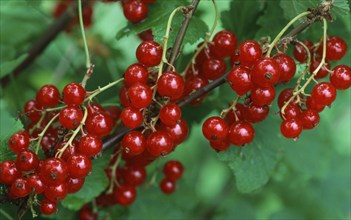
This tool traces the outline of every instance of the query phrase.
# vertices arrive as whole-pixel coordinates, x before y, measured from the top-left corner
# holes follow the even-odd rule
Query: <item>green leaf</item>
[[[226,162],[233,172],[236,178],[236,186],[239,191],[243,193],[247,193],[252,191],[258,189],[268,182],[277,163],[281,156],[282,145],[278,144],[278,140],[277,136],[279,128],[279,122],[270,117],[262,123],[255,125],[256,134],[253,143],[241,148],[232,146],[227,151],[218,153],[219,160]]]
[[[2,62],[0,69],[0,78],[1,78],[10,73],[14,70],[14,68],[20,64],[27,56],[28,55],[24,54],[13,60],[7,61]]]
[[[109,181],[103,169],[108,165],[110,156],[110,152],[108,151],[104,152],[102,157],[92,161],[93,163],[91,174],[87,178],[86,176],[85,182],[82,189],[76,193],[68,195],[62,202],[62,205],[67,208],[73,210],[78,210],[86,203],[90,201],[104,191],[108,185]]]
[[[299,14],[304,12],[307,11],[308,8],[315,8],[321,2],[318,0],[303,0],[305,1],[297,0],[291,0],[287,1],[285,0],[281,0],[280,2],[280,6],[282,7],[284,14],[285,18],[289,20],[293,19],[295,17]]]
[[[333,14],[341,17],[345,15],[347,15],[351,12],[350,11],[349,1],[345,0],[334,0],[332,11]]]

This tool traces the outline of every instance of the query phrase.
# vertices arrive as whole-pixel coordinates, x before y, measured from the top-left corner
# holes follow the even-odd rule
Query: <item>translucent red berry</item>
[[[141,132],[137,131],[129,131],[123,138],[121,144],[121,146],[124,152],[129,155],[132,156],[140,155],[145,150],[145,146],[146,142],[144,136]]]
[[[316,110],[314,111],[320,112],[324,110],[325,106],[326,105],[317,104],[314,99],[313,100],[311,96],[309,96],[306,98],[306,102],[305,102],[307,109]]]
[[[351,84],[351,68],[345,65],[339,65],[334,68],[332,73],[330,76],[330,81],[334,86],[337,90],[344,90],[350,88]]]
[[[240,96],[246,95],[245,94],[249,91],[250,91],[253,85],[253,84],[251,80],[251,75],[250,70],[248,67],[242,66],[236,66],[229,72],[227,80],[232,89]]]
[[[259,86],[264,87],[270,87],[274,85],[274,84],[278,82],[280,76],[279,67],[277,63],[274,59],[268,58],[263,58],[255,62],[253,69],[251,73],[251,78],[253,82]]]
[[[318,125],[320,120],[320,117],[318,112],[314,110],[309,109],[307,110],[303,110],[301,113],[300,118],[299,118],[302,124],[304,130],[305,129],[312,129]]]
[[[119,204],[123,206],[127,206],[133,203],[136,198],[136,192],[135,188],[130,186],[123,185],[118,187],[114,190],[114,194],[113,194],[115,201]]]
[[[22,178],[18,178],[11,184],[10,191],[9,193],[14,196],[20,198],[27,196],[30,192],[29,184],[28,184],[27,180]]]
[[[30,136],[28,132],[23,130],[21,130],[11,136],[8,141],[8,144],[11,150],[17,154],[23,150],[29,149],[28,148],[30,144]]]
[[[47,199],[45,199],[40,202],[40,211],[41,213],[46,215],[50,215],[56,212],[57,211],[57,207],[56,202],[53,202]]]
[[[129,166],[125,168],[123,178],[124,176],[124,181],[126,185],[137,186],[141,185],[145,182],[147,175],[145,168],[141,166]]]
[[[280,127],[281,133],[282,133],[284,137],[289,138],[298,138],[298,137],[301,133],[303,129],[303,126],[300,120],[295,118],[290,118],[292,119],[283,120],[283,121]]]
[[[176,183],[173,181],[166,178],[164,178],[160,183],[160,189],[161,189],[163,193],[167,194],[171,194],[175,191],[176,187]]]
[[[31,176],[27,178],[27,181],[29,186],[30,192],[34,193],[35,194],[41,194],[46,188],[46,187],[40,177],[36,174],[32,174]]]
[[[45,190],[44,193],[45,198],[46,198],[53,202],[57,202],[61,201],[67,196],[68,192],[66,184],[64,182],[62,183],[48,186]]]
[[[96,114],[91,115],[93,116],[88,116],[86,121],[85,123],[85,127],[88,133],[95,136],[102,137],[107,135],[112,131],[113,127],[113,123],[111,118],[108,114],[104,113],[98,113]]]
[[[276,93],[276,92],[274,87],[269,87],[263,88],[255,86],[251,91],[250,96],[253,103],[258,106],[269,105],[274,100]]]
[[[59,120],[61,125],[67,129],[75,130],[80,124],[83,118],[83,112],[78,107],[74,106],[66,106],[60,111]]]
[[[278,82],[283,83],[290,81],[294,76],[296,71],[296,66],[295,62],[289,55],[283,54],[278,54],[274,56],[273,57],[273,58],[276,62],[278,65],[280,74],[279,77]]]
[[[168,154],[173,150],[174,144],[172,140],[166,132],[161,131],[157,131],[155,132],[154,132],[147,137],[146,144],[146,148],[150,154],[156,157],[161,155],[164,156]]]
[[[53,85],[43,85],[45,86],[41,87],[36,96],[36,99],[39,105],[45,107],[52,107],[56,106],[59,102],[60,97],[60,93],[58,89]]]
[[[35,99],[33,99],[28,101],[27,101],[24,107],[25,116],[29,119],[34,122],[36,122],[40,120],[41,116],[42,115],[40,111],[42,108]]]
[[[253,127],[250,123],[242,121],[237,121],[232,124],[229,129],[228,136],[229,141],[234,145],[239,146],[243,146],[252,142],[253,138],[254,140],[255,131]]]
[[[78,105],[82,104],[85,98],[86,92],[85,90],[80,84],[76,83],[68,83],[64,88],[62,92],[63,102],[68,105]]]
[[[330,65],[327,61],[319,70],[315,76],[316,79],[320,79],[325,77],[327,76],[329,72],[328,72],[330,68]],[[317,58],[313,61],[311,61],[310,70],[310,72],[312,75],[316,68],[320,65],[321,59],[321,58]]]
[[[170,71],[162,74],[162,76],[158,79],[157,84],[157,89],[158,93],[162,96],[173,98],[175,98],[180,97],[183,93],[185,85],[184,79],[176,72],[172,72]]]
[[[129,87],[136,83],[139,83],[146,84],[149,76],[149,73],[147,67],[141,64],[137,63],[129,66],[126,70],[124,74],[124,82],[127,87]]]
[[[170,180],[175,181],[181,178],[183,174],[184,170],[184,168],[181,162],[175,160],[171,160],[166,162],[163,168],[163,173],[165,174],[166,178]]]
[[[69,193],[73,193],[77,192],[83,187],[85,180],[85,178],[75,178],[69,177],[67,181],[66,180],[67,192]]]
[[[327,82],[321,82],[314,86],[314,87],[312,90],[311,97],[316,103],[317,104],[327,106],[331,104],[336,98],[336,90],[334,86],[331,83]]]
[[[257,123],[262,121],[268,116],[270,109],[267,105],[261,106],[256,105],[253,103],[251,103],[246,110],[245,112],[244,110],[244,119],[249,122],[252,123]]]
[[[3,184],[9,185],[13,183],[16,179],[20,177],[21,175],[20,171],[17,169],[16,164],[14,161],[10,160],[5,160],[0,163],[0,183]]]
[[[68,175],[68,169],[66,164],[62,159],[56,158],[50,158],[46,160],[45,160],[40,167],[40,171],[39,174],[41,179],[44,183],[46,185],[56,185],[64,182],[66,179]]]
[[[130,101],[131,106],[139,109],[148,107],[152,100],[153,96],[152,89],[145,84],[137,83],[135,84],[133,84],[128,90],[127,94]]]
[[[92,164],[90,159],[86,156],[77,154],[78,155],[74,155],[68,159],[67,164],[68,170],[70,177],[77,178],[85,178],[90,172],[92,168]]]
[[[214,150],[219,151],[223,151],[227,150],[230,146],[230,143],[228,139],[223,139],[225,140],[220,140],[210,141],[210,145]]]
[[[88,134],[88,135],[83,136],[80,140],[78,147],[78,151],[82,154],[87,155],[85,156],[92,157],[97,155],[101,152],[103,144],[102,140],[98,137],[93,135]]]
[[[212,58],[204,61],[202,65],[202,69],[201,70],[204,77],[209,80],[214,80],[225,74],[226,68],[226,64],[224,60],[222,59],[218,59]]]
[[[126,18],[130,21],[134,23],[140,22],[141,21],[147,17],[148,8],[146,3],[144,1],[136,0],[128,0],[124,2],[123,7],[123,11]]]
[[[130,107],[126,107],[128,108],[123,109],[121,114],[121,118],[122,122],[126,127],[131,128],[135,128],[141,125],[141,124],[143,120],[143,116],[141,112],[137,109]]]
[[[136,56],[139,62],[149,67],[157,66],[160,62],[162,57],[162,53],[163,51],[161,46],[157,43],[153,41],[143,41],[138,47],[136,52]]]
[[[327,41],[326,50],[326,59],[332,61],[336,61],[342,59],[346,53],[347,49],[347,45],[345,41],[341,38],[336,36],[331,36],[333,37],[328,37]],[[322,43],[321,46],[319,47],[322,47]]]
[[[261,47],[256,41],[252,40],[246,40],[242,42],[239,47],[239,59],[241,64],[250,67],[256,60],[260,59],[262,55],[262,51]]]
[[[284,112],[280,111],[280,115],[283,120],[294,118],[299,118],[301,113],[300,109],[297,105],[293,105],[289,104],[289,106],[288,104],[284,110]]]
[[[162,107],[159,114],[160,115],[160,119],[162,123],[168,126],[173,126],[180,120],[181,116],[181,109],[175,104],[167,104]]]
[[[220,58],[228,57],[234,54],[238,42],[237,38],[234,34],[229,31],[224,30],[219,32],[213,37],[212,43],[213,41],[213,44],[211,48],[212,53],[217,57]]]
[[[30,171],[34,170],[38,167],[39,163],[39,160],[37,156],[33,151],[29,150],[24,150],[17,154],[16,162],[17,168],[22,171]]]
[[[217,116],[213,116],[213,117],[208,118],[204,123],[202,127],[202,131],[206,139],[211,140],[220,140],[226,138],[228,133],[228,126],[226,122],[222,118]]]
[[[162,131],[166,132],[173,141],[175,145],[177,145],[183,142],[187,137],[189,133],[189,128],[187,122],[183,119],[182,119],[175,124],[176,125],[171,126],[167,126],[163,124],[160,125],[159,129]]]
[[[294,48],[293,55],[294,53],[294,58],[301,63],[305,63],[307,60],[308,55],[306,50],[305,49],[300,43],[296,43]],[[309,41],[303,41],[302,43],[308,48],[311,55],[312,57],[313,53],[313,43]]]

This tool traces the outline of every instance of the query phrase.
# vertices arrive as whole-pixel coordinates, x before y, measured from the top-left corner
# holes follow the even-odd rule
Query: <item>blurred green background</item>
[[[236,96],[227,85],[215,90],[202,105],[194,108],[185,108],[183,113],[191,126],[190,136],[177,150],[166,158],[160,160],[160,165],[173,158],[181,161],[185,166],[185,175],[178,183],[178,190],[173,195],[163,195],[156,184],[148,188],[142,187],[138,189],[138,197],[135,203],[128,208],[114,207],[102,211],[111,219],[351,219],[351,169],[351,117],[351,91],[338,91],[337,99],[332,106],[321,113],[321,121],[319,126],[311,131],[305,131],[297,141],[287,140],[281,136],[279,131],[280,119],[276,103],[273,104],[269,118],[262,123],[255,125],[257,133],[255,142],[242,149],[232,147],[227,152],[218,154],[212,150],[202,135],[201,126],[206,117],[217,114]],[[85,74],[85,57],[78,26],[70,33],[61,33],[39,58],[17,78],[13,78],[7,87],[1,87],[1,128],[2,138],[9,125],[9,114],[15,119],[17,111],[22,111],[24,103],[35,96],[36,91],[43,85],[51,83],[57,85],[60,90],[70,81],[79,82]],[[135,50],[141,41],[133,35],[116,40],[116,33],[127,25],[119,3],[107,3],[96,2],[94,6],[93,26],[87,32],[90,50],[95,67],[93,75],[87,86],[88,91],[122,77],[125,68],[135,62]],[[4,76],[23,59],[24,55],[32,43],[45,32],[47,28],[54,20],[51,14],[56,1],[11,0],[1,0],[0,5],[1,68],[0,77]],[[274,37],[291,18],[310,4],[315,5],[320,1],[257,0],[243,1],[217,0],[221,18],[216,30],[228,29],[236,33],[239,39],[259,39],[266,36]],[[342,36],[351,48],[351,35],[350,14],[335,10],[336,20],[329,24],[328,34]],[[214,16],[212,2],[203,0],[200,4],[196,16],[201,18],[211,28]],[[322,25],[318,23],[299,36],[299,39],[317,41],[322,35]],[[183,70],[197,43],[185,45],[177,67]],[[118,89],[114,88],[98,97],[102,103],[118,103]],[[58,213],[50,218],[65,219],[76,219],[76,213],[60,206]],[[13,216],[16,210],[14,205],[1,205],[1,209]],[[351,65],[351,55],[350,50],[340,64]],[[153,165],[148,168],[150,175],[157,168]],[[287,85],[279,85],[278,90],[284,89]],[[162,180],[162,174],[158,174],[157,181]],[[3,138],[0,147],[5,147],[5,142]],[[1,220],[6,218],[0,212]],[[27,218],[32,219],[28,213]]]

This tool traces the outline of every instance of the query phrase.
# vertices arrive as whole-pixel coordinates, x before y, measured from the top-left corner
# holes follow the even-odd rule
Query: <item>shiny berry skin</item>
[[[84,206],[83,206],[79,212],[78,220],[97,220],[98,218],[98,217],[97,213],[94,213],[92,208],[91,208],[86,205]],[[112,205],[111,203],[110,205]]]
[[[326,44],[326,59],[330,61],[337,61],[343,58],[346,53],[347,49],[347,45],[345,41],[341,38],[336,36],[331,36],[333,37],[328,37]],[[321,45],[320,47],[322,47]]]
[[[39,194],[43,193],[43,192],[46,188],[46,187],[43,182],[37,174],[32,174],[31,176],[27,178],[27,181],[29,186],[30,192],[34,193],[35,194]]]
[[[5,160],[0,163],[0,183],[3,184],[9,185],[13,183],[16,179],[20,177],[21,175],[20,171],[17,169],[16,164],[14,161],[10,160]]]
[[[113,127],[113,123],[111,118],[108,114],[104,113],[98,113],[91,116],[88,116],[86,121],[85,123],[85,127],[87,131],[90,135],[94,135],[99,137],[103,137],[107,135],[112,131]]]
[[[40,111],[37,110],[41,110],[41,108],[42,108],[35,99],[33,99],[28,101],[27,101],[24,107],[25,116],[29,119],[34,122],[36,122],[40,120],[41,116],[42,115]]]
[[[29,184],[28,184],[27,180],[22,178],[18,178],[11,184],[10,191],[9,193],[14,196],[20,198],[27,196],[30,192]]]
[[[256,41],[252,40],[246,40],[242,42],[239,47],[239,60],[242,65],[248,66],[250,67],[256,60],[260,59],[262,55],[262,51],[261,47]]]
[[[59,119],[60,123],[64,128],[73,130],[77,128],[80,124],[83,118],[83,112],[78,107],[74,106],[65,106],[60,112]]]
[[[284,137],[289,138],[298,138],[298,137],[301,133],[303,129],[303,126],[300,120],[295,118],[290,118],[292,119],[283,120],[283,121],[280,127],[281,133],[282,133]]]
[[[78,105],[82,104],[84,100],[86,95],[86,91],[85,90],[80,84],[76,83],[69,83],[64,87],[62,92],[63,102],[68,105]]]
[[[317,102],[313,99],[311,98],[313,97],[309,96],[306,99],[306,104],[305,102],[307,109],[309,109],[314,110],[318,112],[320,112],[324,110],[325,106],[326,105],[322,105],[315,103]]]
[[[229,72],[227,80],[232,89],[240,96],[242,96],[252,89],[253,85],[252,81],[251,80],[251,75],[250,70],[248,67],[242,66],[236,66]]]
[[[166,163],[163,168],[163,173],[165,174],[166,178],[172,181],[176,181],[182,177],[184,170],[184,168],[180,161],[173,160],[166,162]]]
[[[69,145],[68,146],[62,154],[61,157],[62,160],[67,161],[69,158],[77,153],[77,150],[78,142],[73,140],[72,145],[73,146]],[[66,141],[62,141],[56,148],[55,155],[61,150],[64,148],[67,143]]]
[[[274,59],[268,58],[263,58],[255,62],[253,69],[251,73],[251,78],[253,82],[259,86],[264,87],[268,87],[272,86],[276,83],[278,82],[280,75],[279,71],[279,67],[277,63]]]
[[[39,160],[37,156],[33,151],[29,150],[22,150],[17,156],[16,161],[16,165],[19,170],[24,171],[30,171],[34,170],[38,167],[39,163]]]
[[[8,141],[8,144],[11,150],[17,154],[23,150],[29,149],[28,148],[30,144],[30,136],[28,132],[23,130],[21,130],[11,136]]]
[[[143,116],[141,112],[137,109],[130,107],[126,107],[128,108],[123,109],[121,114],[121,118],[122,122],[126,127],[131,128],[135,128],[141,125],[141,124],[143,120]]]
[[[36,96],[36,99],[39,105],[45,107],[52,107],[56,106],[59,102],[60,97],[60,93],[58,89],[53,85],[43,85],[45,86],[41,87]]]
[[[78,155],[73,155],[73,156],[69,158],[67,162],[68,170],[70,177],[75,178],[85,178],[90,172],[92,168],[92,164],[90,159],[86,156],[77,154]]]
[[[258,87],[255,86],[251,91],[250,96],[253,103],[258,106],[269,105],[274,100],[276,93],[275,88],[273,87],[268,87],[264,88]]]
[[[61,201],[67,196],[68,192],[67,188],[66,183],[62,183],[55,185],[51,185],[46,188],[44,192],[44,197],[48,199],[53,202],[57,202]]]
[[[162,56],[163,50],[161,46],[157,43],[153,41],[143,41],[138,47],[136,51],[136,56],[139,62],[149,67],[153,67],[158,65],[160,63]]]
[[[135,188],[130,186],[123,185],[119,187],[118,187],[114,190],[113,194],[115,201],[119,204],[123,206],[127,206],[133,203],[136,198],[136,192]]]
[[[293,54],[295,59],[301,63],[305,63],[307,60],[307,52],[303,46],[299,43],[296,43],[294,49]],[[313,51],[313,43],[309,41],[303,41],[302,43],[308,48],[311,55],[312,57]]]
[[[248,107],[243,105],[244,104],[238,103],[235,106],[235,110],[233,110],[233,109],[228,112],[225,118],[225,119],[229,125],[230,124],[238,120],[245,120],[244,113],[244,112],[248,111]],[[215,143],[214,144],[215,146]]]
[[[143,184],[145,182],[147,175],[145,168],[141,166],[128,166],[124,171],[124,173],[123,178],[126,185],[134,186],[138,186]]]
[[[127,87],[123,85],[120,89],[119,92],[119,96],[120,102],[123,107],[130,107],[131,104],[130,103],[128,96],[128,91]]]
[[[40,167],[40,170],[39,175],[41,179],[44,183],[46,185],[56,185],[64,182],[66,179],[68,175],[68,169],[66,163],[62,159],[56,158],[50,158],[46,160],[45,160]]]
[[[159,184],[161,191],[165,194],[171,194],[175,191],[176,187],[176,183],[173,181],[166,178],[165,178],[160,182],[160,186]]]
[[[296,105],[293,105],[289,104],[289,106],[288,104],[284,110],[284,115],[281,110],[280,113],[280,115],[283,120],[294,118],[299,118],[301,114],[300,108]]]
[[[222,140],[210,141],[210,145],[214,150],[219,151],[223,151],[227,150],[230,146],[230,143],[228,139],[226,139]]]
[[[205,60],[202,66],[202,70],[201,68],[204,77],[209,80],[214,80],[225,74],[226,68],[226,64],[224,60],[222,59],[216,59],[214,58]]]
[[[334,86],[337,90],[344,90],[350,88],[351,84],[351,68],[345,65],[339,65],[334,68],[332,73],[330,76],[330,81]]]
[[[233,67],[234,65],[238,65],[240,63],[239,56],[240,58],[239,49],[236,49],[235,53],[230,58],[230,66]]]
[[[224,30],[219,32],[217,32],[212,41],[213,43],[211,48],[211,52],[218,58],[223,58],[228,57],[234,55],[235,51],[238,41],[237,37],[232,33],[229,31]]]
[[[46,215],[50,215],[56,212],[57,210],[57,206],[56,202],[53,202],[47,199],[45,199],[40,202],[40,211],[41,213]]]
[[[172,140],[169,135],[165,132],[161,131],[156,131],[149,135],[146,140],[146,148],[150,154],[156,157],[162,155],[160,156],[164,156],[168,154],[173,150],[174,144]]]
[[[327,82],[321,82],[314,86],[311,93],[311,97],[316,103],[317,104],[327,106],[331,104],[336,98],[336,90],[334,86],[331,83]]]
[[[77,192],[83,187],[85,180],[84,178],[75,178],[69,177],[66,182],[67,190],[68,194]]]
[[[163,73],[161,77],[158,79],[157,84],[157,89],[158,93],[162,96],[174,98],[180,97],[183,93],[185,85],[184,79],[176,72],[173,72],[169,71],[164,73]]]
[[[146,84],[148,80],[149,74],[147,67],[141,64],[137,63],[129,66],[126,70],[124,74],[124,82],[127,87],[129,87],[136,83],[139,83]]]
[[[101,152],[103,143],[101,139],[99,137],[92,135],[88,134],[88,135],[83,136],[80,140],[78,147],[78,151],[82,154],[83,154],[89,157],[92,157],[97,155]]]
[[[88,116],[89,116],[100,113],[104,113],[105,111],[105,110],[100,104],[96,103],[88,103],[87,107],[86,105],[88,112]]]
[[[129,131],[123,138],[121,144],[121,146],[123,150],[126,154],[130,156],[134,156],[139,155],[144,152],[146,142],[144,136],[141,132],[137,131]]]
[[[123,12],[126,18],[131,22],[136,23],[141,21],[147,17],[148,9],[148,7],[146,3],[142,1],[138,0],[127,0],[123,5]]]
[[[127,94],[130,101],[131,107],[137,108],[140,109],[148,107],[151,102],[153,97],[153,93],[150,87],[149,88],[146,84],[136,83],[129,88]]]
[[[177,145],[183,142],[188,136],[189,132],[189,128],[187,122],[183,119],[182,119],[173,126],[167,126],[163,124],[161,124],[159,129],[162,131],[166,132],[173,141],[175,145]]]
[[[238,146],[243,146],[252,142],[253,138],[254,140],[255,131],[253,127],[250,123],[243,121],[238,121],[236,122],[235,122],[230,126],[228,134],[228,138],[231,144]]]
[[[253,103],[249,105],[247,109],[244,113],[244,119],[251,123],[257,123],[262,121],[268,116],[270,109],[267,105],[262,106],[258,106]]]
[[[166,125],[169,126],[173,126],[180,120],[181,116],[181,109],[175,104],[167,104],[162,107],[159,114],[161,122]]]
[[[330,69],[330,65],[327,61],[320,69],[315,76],[315,79],[319,79],[323,78],[327,76],[329,72],[327,71]],[[318,67],[321,61],[321,58],[317,58],[313,61],[311,61],[310,69],[310,73],[313,74],[314,70]]]
[[[318,112],[317,111],[308,109],[309,110],[303,110],[299,118],[302,124],[304,130],[305,129],[312,129],[318,125],[320,120],[320,117]]]
[[[228,125],[221,117],[215,116],[208,118],[204,123],[202,127],[202,131],[206,139],[211,140],[220,140],[226,138],[228,133]]]
[[[291,97],[293,96],[293,93],[294,89],[290,88],[285,88],[287,89],[282,90],[278,97],[278,104],[279,108],[282,108],[286,102],[288,102]],[[295,104],[297,104],[296,100],[298,99],[294,98],[294,100],[289,103],[291,104],[297,105]],[[300,98],[302,98],[301,96]]]
[[[278,54],[274,56],[273,57],[273,58],[276,62],[278,64],[280,75],[278,81],[278,82],[283,83],[290,81],[294,76],[296,71],[296,64],[294,60],[288,55],[284,54]]]

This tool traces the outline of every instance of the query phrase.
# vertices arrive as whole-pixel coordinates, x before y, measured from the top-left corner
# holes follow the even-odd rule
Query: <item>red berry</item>
[[[250,70],[248,67],[242,66],[236,66],[229,72],[228,79],[227,79],[229,84],[234,91],[240,96],[246,95],[245,94],[249,91],[250,91],[253,85],[251,78]]]
[[[153,93],[151,89],[151,88],[144,84],[138,83],[136,83],[129,88],[128,91],[127,95],[128,95],[130,101],[131,107],[138,108],[138,109],[145,108],[149,106],[151,102],[153,97]]]
[[[286,104],[284,103],[287,103],[293,95],[294,89],[290,88],[285,88],[287,89],[282,90],[278,97],[278,105],[280,109]],[[292,104],[296,105],[297,103],[297,99],[296,97],[288,104]],[[302,99],[302,96],[299,97]]]
[[[29,184],[28,184],[27,180],[22,178],[18,178],[11,184],[10,191],[9,193],[15,197],[21,198],[27,196],[30,192]]]
[[[174,160],[170,160],[164,165],[163,169],[164,175],[165,173],[166,178],[172,181],[176,181],[182,177],[184,170],[184,168],[181,162]]]
[[[40,177],[36,174],[32,174],[27,180],[29,187],[30,191],[35,194],[39,194],[43,193],[43,192],[46,188],[46,187]]]
[[[234,34],[229,31],[224,30],[219,32],[214,36],[214,37],[212,41],[213,43],[211,48],[211,52],[217,57],[220,58],[228,57],[232,55],[234,55],[236,47],[238,42],[237,38]]]
[[[269,87],[263,88],[255,86],[251,91],[250,96],[253,103],[258,106],[269,105],[274,100],[276,93],[275,88],[273,87]]]
[[[68,175],[68,169],[66,164],[62,159],[56,158],[50,158],[46,160],[45,160],[40,167],[40,170],[39,175],[41,179],[44,183],[46,185],[56,185],[64,182],[66,179]]]
[[[8,141],[8,144],[11,150],[17,154],[23,150],[29,149],[28,148],[30,144],[30,136],[28,132],[23,130],[21,130],[11,136]]]
[[[219,59],[211,58],[213,59],[208,59],[204,61],[202,65],[202,70],[201,68],[204,77],[209,80],[214,80],[225,74],[226,68],[226,64],[224,60],[223,59]]]
[[[77,128],[80,124],[83,118],[83,112],[78,107],[74,106],[66,106],[60,111],[59,120],[61,125],[67,129],[71,129],[73,130]]]
[[[214,150],[219,151],[223,151],[227,150],[230,146],[230,143],[228,139],[226,139],[222,140],[210,141],[210,145]]]
[[[334,86],[330,83],[328,82],[321,82],[314,86],[314,87],[312,90],[311,97],[316,103],[317,104],[327,106],[331,104],[336,98],[336,90]]]
[[[3,184],[9,185],[13,183],[16,179],[20,177],[21,175],[20,171],[18,170],[14,161],[10,160],[5,160],[0,163],[0,183]]]
[[[127,90],[126,86],[123,85],[120,89],[119,91],[119,95],[120,103],[121,103],[123,107],[130,107],[131,103],[130,105],[130,101],[128,97],[128,88]]]
[[[38,157],[37,156],[33,151],[29,150],[24,150],[19,153],[18,154],[16,160],[16,165],[19,170],[24,171],[30,171],[34,170],[38,167],[39,163]]]
[[[150,41],[154,40],[154,37],[151,29],[148,29],[148,30],[140,32],[138,35],[139,38],[143,41],[152,40]]]
[[[79,212],[78,220],[97,220],[98,218],[98,217],[97,213],[94,213],[92,209],[86,205],[84,206],[83,206]]]
[[[208,118],[204,123],[202,127],[202,131],[206,139],[211,140],[219,140],[224,139],[227,137],[228,131],[228,125],[221,117],[215,116],[212,117]]]
[[[336,36],[331,36],[333,37],[328,37],[327,41],[326,50],[326,59],[330,61],[337,61],[343,58],[346,53],[347,49],[347,45],[345,41],[341,38]],[[320,46],[321,48],[322,46],[322,42]]]
[[[246,40],[242,42],[239,47],[239,54],[240,52],[239,59],[241,64],[249,67],[253,65],[255,61],[262,57],[262,51],[261,47],[256,41],[252,40]]]
[[[123,206],[127,206],[133,203],[136,198],[136,192],[135,188],[130,186],[123,185],[119,187],[117,187],[114,191],[114,198],[118,203],[119,204]]]
[[[327,71],[330,69],[330,65],[327,61],[320,69],[315,76],[316,79],[320,79],[325,77],[327,76],[329,72]],[[321,58],[316,58],[315,60],[311,62],[310,69],[310,73],[313,74],[314,70],[318,67],[321,61]]]
[[[236,49],[235,53],[230,58],[230,66],[232,67],[236,65],[240,64],[240,62],[239,57],[240,59],[239,49]]]
[[[251,124],[247,122],[241,121],[237,121],[239,122],[234,122],[230,127],[229,129],[228,138],[231,144],[238,146],[243,146],[247,144],[251,143],[254,138],[255,131]]]
[[[228,112],[225,118],[225,119],[229,125],[230,124],[238,120],[245,120],[244,114],[248,111],[248,107],[243,105],[244,104],[238,103],[237,103],[234,111],[233,109]]]
[[[307,109],[309,109],[314,110],[318,112],[324,111],[322,110],[326,107],[323,105],[317,104],[314,99],[313,100],[311,96],[308,96],[306,99],[306,104],[305,102]]]
[[[307,52],[303,46],[299,43],[297,43],[294,48],[293,55],[294,53],[294,58],[301,63],[305,63],[307,60]],[[302,43],[308,48],[311,55],[312,57],[313,53],[313,43],[309,41],[303,41]]]
[[[308,109],[309,110],[303,110],[301,113],[300,120],[302,124],[304,130],[305,129],[312,129],[318,125],[320,120],[320,117],[318,112],[317,111]]]
[[[100,104],[96,103],[88,103],[87,108],[88,112],[88,116],[89,116],[100,113],[105,113],[105,110],[104,109]]]
[[[176,145],[177,145],[183,142],[187,137],[189,133],[189,129],[188,125],[184,119],[182,119],[173,126],[167,126],[163,124],[161,124],[159,128],[161,132],[162,131],[163,131],[167,133],[174,143]]]
[[[77,150],[78,142],[73,140],[72,145],[68,145],[64,152],[62,153],[61,158],[62,159],[65,161],[67,161],[69,158],[77,153]],[[55,155],[64,148],[67,143],[66,141],[62,141],[57,147],[55,153]]]
[[[141,64],[137,63],[129,66],[126,70],[124,74],[124,82],[127,87],[129,87],[136,83],[139,83],[146,84],[148,80],[149,74],[147,67]]]
[[[62,183],[55,185],[51,185],[46,188],[44,192],[44,197],[53,202],[57,202],[61,201],[66,197],[68,193],[66,183]]]
[[[153,67],[158,65],[161,61],[163,50],[161,46],[157,43],[153,41],[143,41],[138,47],[136,51],[136,56],[139,62],[149,67]]]
[[[301,113],[300,109],[297,105],[293,105],[289,104],[289,106],[288,104],[284,110],[284,115],[280,110],[280,115],[283,120],[294,118],[299,118],[299,117]]]
[[[68,105],[78,105],[82,104],[85,98],[86,92],[85,90],[80,84],[76,83],[68,83],[64,88],[62,92],[63,102]]]
[[[143,120],[143,116],[141,112],[137,109],[130,107],[126,107],[128,108],[123,109],[121,114],[121,118],[122,122],[126,127],[131,128],[135,128],[141,125],[141,124]]]
[[[188,95],[200,89],[208,84],[208,80],[202,77],[194,77],[189,80],[186,81],[185,85],[185,89],[183,95]],[[206,93],[190,103],[190,105],[194,106],[199,104],[207,95]]]
[[[296,66],[295,62],[289,55],[283,54],[278,54],[273,57],[273,58],[276,62],[278,64],[280,75],[278,81],[278,82],[283,83],[290,81],[294,76],[296,71]]]
[[[29,119],[34,122],[36,122],[40,120],[41,116],[42,115],[40,111],[42,108],[35,99],[33,99],[28,101],[27,101],[24,107],[25,116]]]
[[[143,184],[146,179],[146,175],[147,175],[145,168],[141,166],[129,166],[125,168],[123,178],[124,176],[124,181],[126,185],[133,186],[138,186],[142,184]]]
[[[251,123],[257,123],[262,121],[268,116],[270,109],[267,105],[262,106],[258,106],[253,103],[249,105],[247,109],[244,113],[244,119]]]
[[[134,156],[139,155],[145,150],[145,141],[144,136],[141,132],[137,131],[129,131],[123,138],[121,144],[121,146],[124,152],[130,156]]]
[[[160,119],[162,123],[168,126],[173,126],[180,120],[181,116],[181,109],[175,104],[167,104],[162,107],[159,114],[160,115]]]
[[[340,90],[344,90],[350,88],[351,84],[351,68],[345,65],[339,65],[334,68],[332,73],[330,76],[330,81],[334,86],[336,89]]]
[[[111,106],[106,109],[106,113],[110,116],[114,123],[115,125],[117,121],[120,118],[121,110],[118,106]]]
[[[108,114],[104,113],[98,113],[91,116],[88,116],[86,121],[85,123],[85,127],[87,131],[90,135],[94,135],[99,137],[103,137],[107,135],[112,131],[113,127],[113,123],[111,118]]]
[[[280,75],[279,71],[279,67],[277,63],[274,59],[268,58],[263,58],[255,62],[251,75],[252,79],[253,82],[259,86],[264,87],[268,87],[272,86],[277,82],[278,82]]]
[[[39,105],[45,107],[52,107],[56,106],[59,102],[60,96],[59,90],[53,85],[43,85],[45,86],[41,87],[36,96],[36,99]]]
[[[57,207],[56,202],[53,202],[47,199],[45,199],[40,202],[40,211],[41,213],[46,215],[50,215],[56,212],[57,211]]]
[[[92,168],[92,164],[90,160],[87,156],[83,155],[73,155],[73,156],[69,158],[67,162],[68,170],[70,177],[75,178],[85,178],[90,172]]]
[[[75,178],[69,177],[66,182],[67,190],[67,191],[69,194],[77,192],[83,187],[85,180],[84,178]]]
[[[173,181],[166,178],[164,179],[160,182],[160,189],[161,189],[163,193],[167,194],[171,194],[175,191],[176,187],[176,183]]]
[[[157,90],[160,95],[172,98],[176,98],[181,96],[183,93],[185,85],[184,80],[177,72],[173,72],[169,71],[162,74],[162,76],[158,79],[157,84]]]
[[[99,137],[88,134],[88,135],[83,136],[80,140],[78,147],[79,152],[89,157],[92,157],[97,155],[101,152],[103,143],[101,139]]]
[[[290,118],[292,119],[283,120],[283,121],[280,128],[281,132],[282,133],[284,137],[289,138],[299,138],[297,137],[301,134],[303,127],[303,126],[300,120],[295,118]]]
[[[141,21],[147,17],[148,9],[147,5],[145,2],[138,0],[127,0],[123,5],[123,11],[126,18],[131,22],[136,23]]]
[[[164,156],[168,154],[173,150],[174,144],[172,140],[169,135],[165,132],[161,131],[157,131],[155,132],[154,132],[147,137],[146,144],[146,148],[150,154],[156,157],[162,155],[160,156]]]

